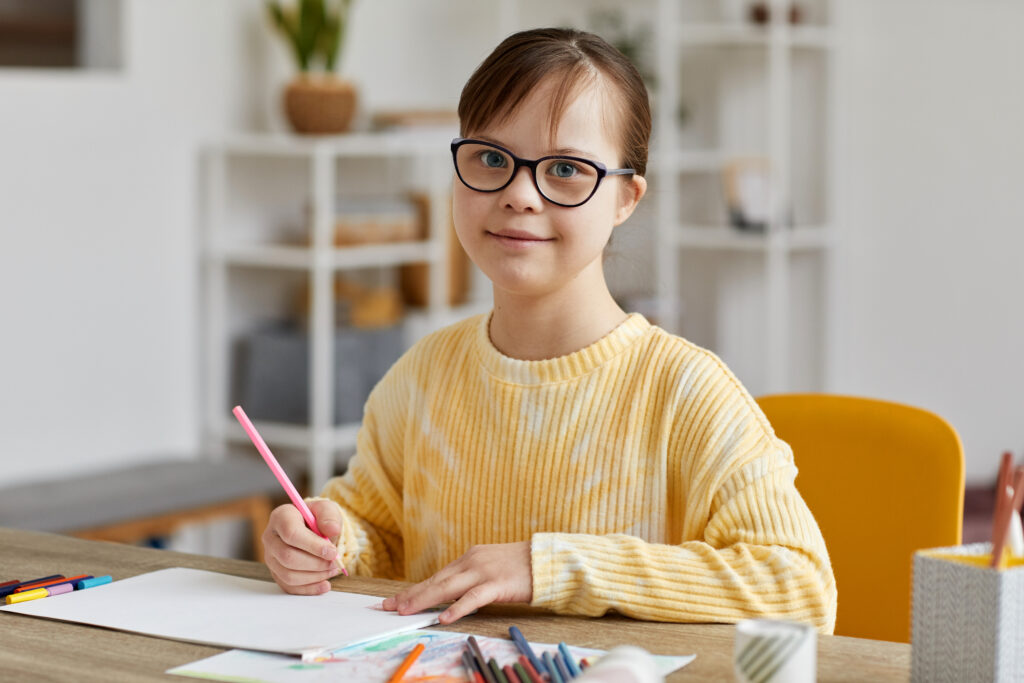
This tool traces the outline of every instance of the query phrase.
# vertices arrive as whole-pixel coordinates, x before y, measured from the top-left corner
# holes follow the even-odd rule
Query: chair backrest
[[[963,447],[954,428],[940,416],[916,407],[872,399],[822,394],[779,394],[757,399],[778,436],[792,447],[798,472],[796,485],[822,529],[836,578],[839,601],[835,634],[882,640],[910,642],[912,555],[917,549],[955,545],[961,542],[964,489]]]

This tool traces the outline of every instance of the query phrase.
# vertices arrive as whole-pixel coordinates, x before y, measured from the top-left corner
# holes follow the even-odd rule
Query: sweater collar
[[[569,380],[585,375],[626,350],[650,330],[652,326],[640,313],[632,313],[620,324],[603,337],[587,347],[567,355],[551,359],[539,360],[521,360],[508,357],[495,348],[489,337],[489,325],[492,313],[480,316],[476,334],[476,346],[482,364],[489,373],[498,379],[512,383],[530,385],[551,383]]]

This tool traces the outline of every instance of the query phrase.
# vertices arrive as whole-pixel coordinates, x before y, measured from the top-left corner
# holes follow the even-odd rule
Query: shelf
[[[244,433],[223,414],[229,403],[233,353],[228,322],[234,310],[229,270],[236,267],[257,269],[252,275],[259,277],[274,269],[309,275],[312,304],[309,317],[309,425],[267,422],[259,425],[267,441],[281,448],[304,453],[308,490],[318,490],[339,470],[338,452],[354,447],[358,424],[334,425],[330,416],[337,361],[332,354],[333,310],[338,298],[331,281],[337,271],[366,268],[390,268],[410,264],[428,264],[427,280],[431,293],[447,291],[449,240],[444,230],[432,230],[428,239],[337,247],[333,244],[336,198],[360,186],[337,168],[347,159],[387,162],[365,164],[366,172],[393,182],[397,165],[410,172],[403,189],[424,193],[430,198],[430,225],[447,225],[451,171],[450,140],[458,134],[454,127],[435,127],[373,133],[358,133],[330,136],[236,133],[205,146],[206,200],[203,225],[207,232],[203,253],[208,277],[204,279],[204,352],[206,363],[204,426],[212,447],[246,440]],[[298,236],[293,243],[277,243],[265,236],[275,219],[271,208],[265,207],[263,220],[240,208],[254,188],[240,185],[234,174],[243,171],[243,180],[276,185],[278,171],[302,187],[291,192],[294,205],[310,204],[308,232],[317,237],[315,243],[304,243]],[[451,308],[435,295],[426,308],[424,325],[437,324]],[[267,171],[252,177],[244,176],[245,169],[261,170]],[[266,281],[267,287],[279,287],[280,282]]]
[[[730,226],[700,226],[689,224],[678,227],[674,234],[675,244],[681,248],[732,251],[763,251],[774,245],[790,251],[824,249],[831,244],[832,232],[829,228],[822,226],[801,227],[781,230],[774,233],[745,232]]]
[[[256,420],[261,435],[270,447],[309,449],[313,447],[314,436],[313,431],[309,426],[289,423]],[[351,423],[337,426],[327,432],[334,450],[355,448],[357,434],[361,423]],[[251,445],[251,441],[237,422],[226,418],[220,425],[218,437],[230,442]]]
[[[787,26],[778,30],[777,36],[773,33],[774,29],[768,25],[754,25],[746,23],[681,23],[677,32],[679,44],[685,46],[740,45],[758,47],[766,47],[776,41],[783,45],[799,48],[832,49],[835,45],[834,31],[822,27],[805,25],[797,26]]]
[[[234,134],[212,145],[212,149],[238,155],[269,156],[306,158],[319,154],[340,157],[400,158],[430,154],[449,154],[449,143],[459,132],[453,126],[450,130],[433,128],[417,130],[391,131],[383,133],[352,133],[311,137],[285,133],[269,134]]]
[[[373,244],[336,248],[324,254],[328,266],[335,269],[402,265],[404,264],[440,262],[439,252],[435,244],[429,241],[416,241],[399,243]],[[219,259],[229,265],[290,269],[312,269],[318,261],[317,255],[312,248],[301,246],[271,245],[235,246],[222,248],[211,254],[211,258]]]

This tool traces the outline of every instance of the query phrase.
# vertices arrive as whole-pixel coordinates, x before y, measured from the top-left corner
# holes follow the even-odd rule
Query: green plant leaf
[[[299,28],[298,32],[301,49],[306,58],[307,69],[312,68],[317,50],[318,37],[322,29],[325,14],[323,0],[300,0],[299,17]]]
[[[297,19],[295,12],[283,9],[277,2],[268,2],[267,7],[272,23],[282,35],[291,49],[297,65],[304,72],[308,67],[308,56],[303,52],[299,41]]]
[[[343,44],[351,0],[336,0],[330,3],[323,0],[298,0],[297,7],[294,3],[285,9],[278,1],[267,2],[267,8],[272,24],[282,35],[291,47],[300,70],[308,71],[321,62],[327,71],[334,71]]]

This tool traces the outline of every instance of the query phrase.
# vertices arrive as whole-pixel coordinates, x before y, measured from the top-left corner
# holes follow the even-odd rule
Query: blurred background
[[[463,82],[501,38],[520,28],[559,24],[595,30],[629,54],[648,81],[655,117],[647,199],[613,238],[606,264],[612,289],[623,305],[721,355],[753,394],[821,390],[914,404],[945,416],[962,435],[968,487],[991,487],[1001,452],[1024,449],[1024,312],[1018,292],[1024,248],[1024,42],[1024,5],[1013,0],[816,0],[757,2],[742,0],[363,0],[325,4],[320,28],[338,45],[330,68],[314,54],[305,77],[287,32],[300,18],[286,2],[279,26],[265,3],[250,0],[143,2],[139,0],[0,0],[0,349],[0,488],[18,489],[161,461],[215,461],[231,450],[253,453],[228,411],[241,401],[302,487],[312,491],[346,464],[366,393],[392,360],[425,332],[488,308],[490,291],[449,238],[446,200],[452,174],[447,144],[457,131],[454,112]],[[334,100],[309,100],[320,89]]]

